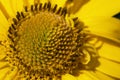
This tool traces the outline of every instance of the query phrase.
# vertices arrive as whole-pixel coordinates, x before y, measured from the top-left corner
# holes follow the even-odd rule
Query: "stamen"
[[[10,45],[11,48],[15,51],[17,51],[15,47],[13,46],[15,45]]]
[[[14,42],[14,40],[12,36],[8,34],[8,39],[9,37],[11,41]]]
[[[15,30],[17,29],[15,27],[12,23],[11,27]]]
[[[28,12],[28,9],[26,5],[25,7],[24,7],[26,12]]]
[[[61,14],[60,13],[62,9],[61,7],[60,7],[57,12],[57,14]]]
[[[65,8],[63,8],[61,15],[62,15],[66,16],[67,12],[67,9]]]
[[[31,11],[35,10],[33,9],[33,5],[31,5]]]
[[[21,12],[21,15],[24,19],[25,17],[25,16],[23,12]]]
[[[38,4],[35,4],[35,9],[37,12],[38,6]]]
[[[46,9],[47,7],[47,3],[45,3],[43,7],[43,9]]]
[[[55,12],[57,7],[57,4],[56,4],[53,9],[53,12]]]
[[[51,8],[51,3],[49,1],[47,7],[49,12]]]
[[[39,8],[40,11],[42,8],[42,3],[40,3]]]
[[[8,31],[11,35],[12,33],[12,28],[10,27]]]
[[[16,17],[19,21],[20,19],[20,13],[18,11]]]
[[[16,26],[18,22],[17,21],[14,17],[13,20],[13,21]]]

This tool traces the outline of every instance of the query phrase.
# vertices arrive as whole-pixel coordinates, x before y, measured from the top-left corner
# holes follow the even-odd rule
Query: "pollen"
[[[83,54],[83,48],[88,39],[88,36],[84,29],[86,28],[83,24],[77,17],[73,18],[70,19],[72,20],[67,20],[67,12],[66,8],[58,8],[57,5],[51,7],[51,3],[45,3],[44,5],[40,3],[40,4],[31,5],[31,7],[25,7],[25,11],[21,12],[17,12],[16,18],[13,18],[13,22],[9,28],[8,33],[8,37],[10,41],[10,50],[8,55],[9,59],[9,63],[18,68],[18,72],[19,72],[18,76],[25,78],[27,80],[52,80],[53,78],[56,80],[61,80],[61,76],[67,74],[75,74],[77,70],[81,67],[82,70],[83,65],[81,61],[81,57]]]

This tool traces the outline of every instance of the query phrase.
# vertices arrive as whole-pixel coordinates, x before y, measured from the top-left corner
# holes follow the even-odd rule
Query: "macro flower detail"
[[[100,80],[104,79],[109,80],[120,79],[119,70],[120,72],[119,65],[120,61],[119,56],[120,58],[119,51],[119,28],[120,24],[118,19],[112,19],[107,16],[113,16],[113,14],[118,13],[117,4],[118,3],[116,0],[116,6],[113,6],[114,10],[110,15],[106,15],[107,17],[103,16],[106,19],[100,19],[92,14],[89,16],[90,14],[86,15],[87,10],[87,7],[82,8],[83,5],[87,5],[87,3],[90,8],[89,4],[96,3],[95,6],[102,2],[102,0],[98,0],[98,4],[95,0],[88,1],[90,0],[57,0],[59,1],[53,0],[25,0],[27,1],[22,0],[19,2],[16,0],[12,0],[8,2],[3,0],[4,1],[0,0],[0,16],[4,19],[0,21],[1,26],[0,29],[0,51],[1,49],[0,58],[0,80]],[[17,3],[21,3],[16,6],[20,6],[16,10],[14,6]],[[103,22],[102,28],[99,22]],[[93,13],[97,13],[96,12],[93,8]],[[86,11],[83,15],[83,9]],[[114,50],[110,52],[111,47]],[[101,12],[100,15],[104,15]],[[93,21],[92,18],[96,18]],[[116,70],[110,70],[114,68]],[[110,5],[112,2],[110,0]],[[113,56],[113,52],[115,56]],[[13,15],[12,10],[14,13]],[[108,24],[111,23],[111,25]]]
[[[74,71],[80,66],[84,66],[82,65],[80,60],[82,55],[84,55],[83,48],[85,44],[88,41],[89,37],[87,33],[88,32],[84,30],[85,26],[76,18],[73,18],[72,21],[74,22],[74,26],[66,22],[66,17],[67,11],[65,8],[61,8],[61,7],[57,10],[56,11],[57,5],[55,5],[52,9],[51,6],[51,2],[43,4],[37,5],[31,5],[30,11],[29,12],[28,7],[24,7],[26,12],[17,12],[16,18],[13,18],[13,22],[14,22],[11,26],[8,31],[8,37],[10,40],[10,45],[9,43],[10,49],[11,47],[10,53],[7,54],[9,58],[8,60],[15,66],[19,69],[19,75],[24,74],[25,78],[28,79],[39,79],[37,78],[44,79],[51,79],[55,77],[58,79],[62,79],[60,77],[64,74],[71,73],[69,74],[74,74]]]

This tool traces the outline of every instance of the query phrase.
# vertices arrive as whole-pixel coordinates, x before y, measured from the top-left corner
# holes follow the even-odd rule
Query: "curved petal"
[[[75,14],[78,16],[82,19],[91,18],[95,16],[107,16],[105,17],[109,16],[109,17],[114,15],[119,12],[120,12],[120,0],[90,0],[87,4],[83,6],[81,10],[77,13]]]
[[[89,25],[89,28],[93,35],[94,33],[95,37],[97,35],[104,43],[100,50],[99,51],[100,54],[99,55],[103,57],[110,58],[108,59],[114,60],[120,62],[120,53],[119,55],[120,51],[120,20],[113,18],[107,18],[101,19],[103,18],[99,19],[101,18],[97,18],[94,20],[89,20],[89,18],[87,22],[86,20],[87,25]],[[110,50],[111,49],[113,50]]]
[[[97,17],[93,19],[89,19],[85,20],[85,24],[89,27],[89,31],[90,30],[92,34],[102,37],[106,38],[107,39],[112,40],[119,43],[120,45],[120,20],[110,17],[112,18],[107,18],[109,17],[105,18],[106,17],[103,18]]]
[[[96,68],[97,70],[102,72],[108,75],[118,78],[120,78],[120,64],[113,62],[103,58],[99,58],[100,63],[101,63],[99,67]]]

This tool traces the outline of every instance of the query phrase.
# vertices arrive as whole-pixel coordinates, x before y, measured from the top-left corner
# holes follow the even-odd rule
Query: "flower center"
[[[10,31],[9,32],[8,36],[11,42],[10,46],[11,48],[11,53],[13,54],[9,54],[10,59],[9,61],[14,65],[12,66],[17,66],[18,69],[20,74],[24,74],[24,77],[28,79],[34,79],[38,78],[51,80],[49,79],[52,78],[59,78],[63,75],[68,73],[73,74],[78,70],[78,67],[82,67],[81,61],[80,60],[82,53],[82,48],[84,44],[86,39],[86,35],[84,32],[84,27],[81,23],[77,18],[71,19],[74,23],[74,27],[69,23],[67,22],[66,17],[66,10],[62,8],[57,9],[57,5],[56,5],[52,8],[50,3],[45,3],[43,7],[42,4],[36,5],[32,5],[30,11],[26,6],[25,9],[26,12],[18,12],[16,18],[18,19],[13,18],[14,24],[12,24],[8,31]]]

